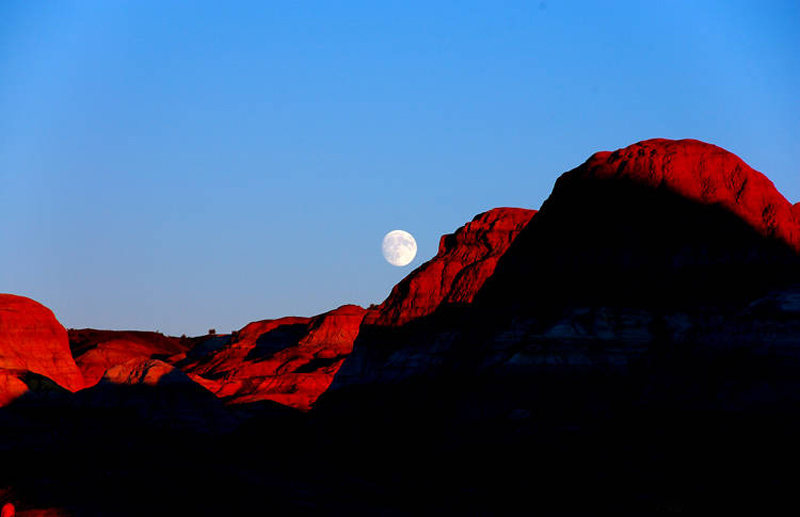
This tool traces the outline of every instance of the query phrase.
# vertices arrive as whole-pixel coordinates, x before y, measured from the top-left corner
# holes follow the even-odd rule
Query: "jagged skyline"
[[[779,465],[795,463],[800,345],[800,204],[790,204],[766,176],[723,148],[696,140],[650,139],[613,152],[598,152],[562,176],[539,211],[501,207],[482,213],[441,239],[437,256],[399,282],[384,303],[366,308],[348,304],[312,318],[292,317],[255,321],[230,334],[172,337],[153,332],[64,329],[50,309],[30,298],[0,293],[0,426],[5,465],[0,486],[0,506],[4,515],[143,515],[239,515],[261,511],[331,515],[518,514],[521,508],[559,514],[612,513],[638,515],[703,508],[786,508],[795,498],[797,479]]]
[[[225,333],[259,319],[289,315],[311,316],[346,303],[379,304],[408,270],[391,269],[380,257],[380,238],[390,229],[403,228],[415,235],[420,249],[411,269],[435,255],[438,239],[478,213],[502,205],[538,210],[559,174],[579,165],[594,151],[617,149],[651,137],[698,138],[728,149],[771,178],[790,202],[800,201],[796,162],[800,106],[795,92],[800,73],[796,58],[798,6],[791,2],[768,4],[671,2],[659,7],[638,2],[592,3],[541,2],[376,5],[311,3],[300,6],[267,6],[254,2],[225,7],[214,2],[113,4],[105,2],[65,2],[54,6],[5,1],[0,8],[0,171],[3,250],[0,254],[0,291],[29,296],[52,308],[65,326],[149,330],[196,336],[213,327]]]

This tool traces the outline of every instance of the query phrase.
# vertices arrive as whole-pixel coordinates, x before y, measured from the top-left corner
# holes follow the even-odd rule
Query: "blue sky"
[[[800,201],[800,3],[794,1],[546,2],[247,2],[91,1],[38,2],[6,0],[0,4],[0,291],[30,296],[51,308],[64,326],[156,330],[176,335],[235,330],[250,321],[286,315],[313,315],[345,303],[378,304],[401,277],[436,253],[439,238],[485,210],[498,206],[540,207],[560,173],[577,166],[596,150],[613,150],[647,138],[697,138],[725,147],[768,176],[791,202]],[[382,235],[397,227],[415,234],[420,253],[408,268],[392,268],[379,255]]]

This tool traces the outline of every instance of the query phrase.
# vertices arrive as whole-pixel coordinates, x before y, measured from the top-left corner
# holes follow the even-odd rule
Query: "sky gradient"
[[[800,2],[567,2],[239,2],[91,1],[36,2],[11,0],[0,3],[0,291],[28,296],[50,307],[65,327],[158,330],[172,335],[229,332],[255,320],[290,315],[313,315],[347,303],[380,303],[397,281],[436,253],[440,234],[451,232],[478,213],[497,206],[540,207],[558,176],[599,150],[613,150],[647,138],[696,138],[724,147],[767,175],[792,203],[800,200]],[[391,267],[381,258],[381,238],[393,228],[411,231],[418,243],[418,257],[406,268]]]

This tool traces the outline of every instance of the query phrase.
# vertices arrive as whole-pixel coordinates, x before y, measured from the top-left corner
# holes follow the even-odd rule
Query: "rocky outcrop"
[[[210,349],[208,353],[199,355],[192,355],[178,364],[182,370],[211,379],[235,373],[239,367],[258,355],[265,354],[270,350],[277,350],[290,346],[296,345],[309,322],[311,318],[299,317],[285,317],[280,319],[264,320],[250,323],[235,333],[221,346]]]
[[[28,298],[9,294],[0,294],[0,369],[35,373],[48,377],[64,388],[73,391],[83,388],[84,380],[70,352],[67,332],[56,319],[52,312],[42,305]],[[6,398],[12,393],[18,394],[22,386],[13,379],[14,375],[6,375],[4,383],[9,389]]]
[[[476,299],[503,312],[510,306],[532,307],[595,304],[680,306],[687,304],[703,305],[746,300],[797,277],[800,246],[800,222],[792,206],[764,175],[754,170],[736,156],[716,146],[693,140],[655,140],[644,141],[614,152],[598,152],[578,168],[562,175],[536,217],[521,233],[498,264],[496,272]]]
[[[478,215],[471,221],[450,234],[441,237],[437,255],[411,273],[395,286],[388,298],[365,318],[365,325],[398,326],[420,317],[430,315],[443,305],[469,304],[488,278],[493,272],[499,258],[506,251],[517,235],[537,211],[518,208],[497,208]]]
[[[64,400],[70,392],[48,377],[26,370],[0,369],[0,407],[7,405],[24,396],[31,403],[44,403],[48,400]]]
[[[194,383],[185,374],[171,365],[156,359],[134,359],[127,362],[111,367],[103,376],[100,382],[117,385],[129,385],[156,386],[166,384],[189,384]]]
[[[347,305],[310,319],[293,317],[251,323],[235,334],[229,344],[205,357],[180,366],[192,377],[229,403],[237,404],[270,400],[306,411],[329,386],[335,374],[351,351],[366,311],[359,306]]]
[[[108,331],[89,329],[69,330],[70,346],[76,362],[82,373],[87,387],[96,384],[108,369],[135,359],[142,360],[156,358],[163,359],[186,353],[189,347],[179,339],[152,332],[126,331]]]
[[[8,404],[28,392],[29,388],[23,379],[24,373],[17,370],[0,369],[0,407]]]
[[[654,139],[641,142],[613,152],[598,152],[580,167],[562,176],[556,189],[567,189],[566,193],[558,191],[558,195],[569,195],[570,185],[587,181],[613,181],[622,179],[653,190],[666,190],[698,204],[720,207],[734,214],[762,236],[781,240],[800,253],[800,223],[794,213],[796,209],[777,190],[772,182],[764,175],[754,170],[735,155],[719,147],[696,140],[678,140]]]

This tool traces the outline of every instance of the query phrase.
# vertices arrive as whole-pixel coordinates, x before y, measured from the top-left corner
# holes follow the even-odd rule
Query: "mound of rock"
[[[135,359],[143,360],[156,358],[164,360],[171,357],[186,353],[189,347],[178,338],[170,337],[154,332],[124,331],[110,331],[89,329],[69,330],[70,346],[76,362],[82,373],[87,387],[96,384],[108,369]]]
[[[771,181],[726,150],[700,141],[655,139],[641,142],[616,151],[596,153],[579,167],[562,175],[536,217],[521,233],[497,265],[496,273],[476,299],[500,310],[509,306],[560,306],[568,304],[679,306],[751,299],[798,277],[798,253],[800,249],[800,220],[794,207],[777,191]]]
[[[229,344],[198,360],[181,366],[194,379],[228,402],[238,404],[270,400],[306,411],[329,386],[335,374],[351,351],[366,310],[354,305],[347,305],[313,318],[290,317],[251,323],[235,334]]]
[[[70,352],[67,332],[48,308],[28,298],[9,294],[0,294],[0,369],[13,371],[30,372],[47,377],[66,389],[73,391],[80,389],[84,386],[84,380]],[[15,374],[6,374],[3,383],[8,387],[7,398],[22,389],[20,383],[14,380]]]
[[[387,299],[375,309],[369,312],[365,319],[365,325],[398,326],[418,318],[432,314],[442,305],[454,305],[470,303],[494,270],[499,259],[537,211],[518,208],[497,208],[477,215],[472,221],[452,233],[441,237],[437,255],[411,273],[395,286]]]

